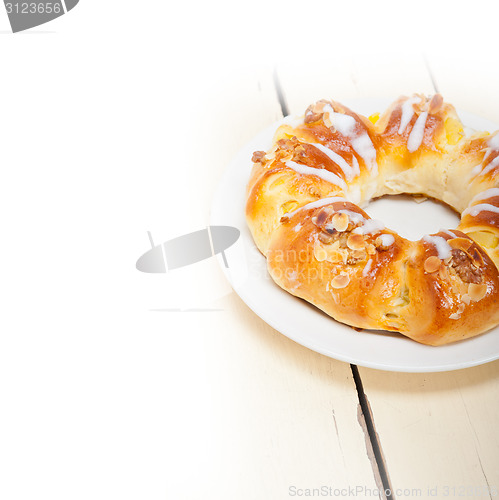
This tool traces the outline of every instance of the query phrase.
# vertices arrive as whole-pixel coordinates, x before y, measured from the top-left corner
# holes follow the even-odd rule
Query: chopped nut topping
[[[333,242],[334,239],[333,236],[327,233],[321,232],[318,237],[319,241],[320,241],[325,244],[329,244]]]
[[[470,297],[472,301],[479,301],[484,298],[487,292],[487,286],[485,283],[481,284],[470,283],[468,290],[468,294]]]
[[[351,254],[348,257],[346,263],[349,265],[354,265],[360,262],[367,260],[367,254],[365,250],[364,249],[358,250],[353,250]]]
[[[348,227],[349,221],[348,215],[344,213],[338,214],[340,213],[338,213],[333,216],[332,221],[333,228],[340,232],[344,232]]]
[[[324,224],[326,220],[331,213],[331,211],[326,208],[326,209],[321,210],[318,214],[316,220],[316,224],[320,227]]]
[[[467,252],[473,243],[470,239],[463,238],[459,237],[447,240],[447,243],[454,249],[459,249]]]
[[[482,271],[476,267],[472,261],[472,258],[465,251],[458,249],[452,249],[451,252],[452,256],[451,265],[455,270],[461,280],[467,283],[480,283],[482,275]]]
[[[305,117],[304,122],[308,124],[308,123],[312,123],[317,121],[321,119],[322,115],[322,113],[314,113],[309,107],[305,113]]]
[[[323,99],[321,99],[313,105],[313,111],[317,113],[322,113],[326,105],[331,104],[327,100]]]
[[[455,320],[460,319],[461,316],[465,309],[465,305],[466,304],[462,303],[460,304],[459,305],[457,311],[449,316],[449,318]]]
[[[434,256],[430,256],[425,260],[424,264],[424,268],[425,272],[429,273],[433,273],[437,271],[440,267],[442,263],[440,259],[438,257]]]
[[[347,241],[347,246],[352,250],[360,250],[364,248],[365,247],[365,243],[363,235],[355,233],[351,233],[348,238]]]
[[[329,114],[325,114],[323,118],[324,123],[326,126],[326,127],[330,128],[334,125],[333,124],[329,117]]]
[[[350,280],[349,275],[345,275],[341,274],[343,275],[338,275],[334,277],[331,281],[331,285],[332,287],[337,289],[344,288],[349,284]]]
[[[265,151],[255,151],[253,154],[252,158],[252,162],[255,163],[262,163],[266,154]]]
[[[323,230],[327,232],[328,234],[333,235],[337,234],[338,232],[334,227],[332,224],[325,224]]]
[[[383,251],[385,251],[389,249],[391,245],[387,245],[383,237],[381,236],[380,236],[376,238],[375,242],[374,242],[377,249]]]

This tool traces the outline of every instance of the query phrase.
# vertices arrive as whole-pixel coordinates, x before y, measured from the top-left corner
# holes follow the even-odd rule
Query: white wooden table
[[[210,346],[212,358],[225,360],[222,366],[214,366],[211,372],[215,400],[223,404],[214,410],[221,429],[215,441],[223,444],[218,457],[227,473],[226,479],[239,493],[238,498],[288,498],[301,495],[323,495],[377,497],[375,490],[390,490],[392,498],[415,497],[431,498],[458,497],[489,498],[499,495],[499,431],[496,424],[499,417],[499,362],[452,372],[415,374],[386,372],[349,365],[312,352],[280,335],[254,315],[237,296],[232,295],[220,303],[223,309],[212,318],[222,330]],[[389,98],[414,92],[433,93],[438,90],[457,107],[499,122],[499,106],[488,99],[490,80],[473,81],[474,92],[466,92],[467,86],[451,61],[419,55],[409,58],[394,55],[377,58],[376,66],[366,57],[331,60],[329,66],[309,69],[305,76],[295,64],[280,64],[273,75],[270,67],[245,76],[244,110],[238,112],[237,121],[250,136],[274,121],[281,111],[300,115],[311,102],[323,97],[332,97],[336,100],[364,97]],[[234,152],[245,142],[237,137]]]

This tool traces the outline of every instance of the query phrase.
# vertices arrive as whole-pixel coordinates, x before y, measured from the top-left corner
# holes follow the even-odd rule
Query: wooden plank
[[[428,54],[428,64],[439,90],[449,102],[453,103],[458,108],[473,113],[497,123],[499,129],[499,103],[496,98],[499,78],[499,70],[497,64],[492,64],[490,55],[487,50],[471,52],[464,52],[457,55],[434,52]]]
[[[433,89],[432,83],[421,55],[412,57],[406,55],[390,54],[382,57],[379,53],[375,58],[369,54],[363,55],[358,54],[353,56],[343,57],[331,57],[326,65],[310,58],[306,73],[294,64],[285,62],[278,66],[278,74],[291,114],[303,114],[308,105],[321,98],[331,98],[337,101],[360,98],[384,98],[393,99],[403,94],[411,94],[415,92],[432,93]],[[411,74],[413,78],[406,78],[407,74]]]
[[[422,489],[422,496],[428,495],[428,489],[439,492],[436,497],[457,496],[464,490],[474,498],[489,498],[487,488],[497,488],[499,483],[497,464],[499,453],[499,434],[497,430],[498,406],[496,396],[499,390],[499,362],[449,373],[397,374],[364,368],[360,369],[366,393],[369,400],[382,446],[393,489]],[[475,488],[472,495],[467,492],[470,487]]]
[[[430,488],[440,496],[462,496],[464,490],[466,495],[481,498],[489,498],[489,488],[496,492],[499,485],[499,431],[494,424],[499,416],[499,401],[493,396],[499,393],[499,363],[495,362],[482,366],[448,373],[428,374],[394,374],[361,368],[360,371],[371,406],[394,488]],[[431,55],[428,61],[438,90],[455,106],[499,122],[499,108],[490,106],[491,84],[497,80],[487,65],[478,64],[472,78],[466,77],[461,65],[451,58],[442,58]],[[435,457],[434,461],[424,457]]]
[[[495,424],[499,415],[499,404],[495,396],[499,389],[499,362],[483,366],[449,373],[410,374],[385,372],[360,367],[359,371],[372,412],[395,497],[405,496],[412,490],[413,495],[442,497],[462,495],[463,488],[475,488],[470,496],[488,498],[487,488],[498,488],[499,433]],[[392,97],[413,92],[434,93],[432,81],[422,56],[393,55],[381,56],[377,53],[376,58],[356,56],[350,60],[337,61],[327,69],[321,69],[305,78],[295,75],[292,67],[281,66],[279,74],[291,113],[301,113],[314,100],[328,95],[338,100],[359,97]],[[471,97],[465,93],[471,86],[461,85],[453,65],[436,64],[430,60],[434,73],[440,91],[448,98],[457,99],[457,104],[477,113],[487,107],[488,98],[483,95],[491,80],[490,75]],[[486,117],[499,119],[499,114],[492,113],[489,107]]]

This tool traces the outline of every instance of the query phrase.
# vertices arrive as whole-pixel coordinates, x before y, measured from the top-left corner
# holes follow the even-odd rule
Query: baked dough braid
[[[254,165],[247,189],[246,219],[256,245],[267,258],[268,270],[274,281],[286,291],[313,304],[340,322],[359,328],[395,331],[424,344],[440,345],[475,336],[499,324],[499,133],[478,132],[467,134],[453,106],[444,102],[440,94],[429,97],[418,95],[398,98],[381,116],[363,117],[337,102],[322,100],[310,106],[297,124],[286,121],[276,131],[271,151],[256,151],[253,156]],[[374,198],[402,193],[421,194],[442,201],[461,214],[459,228],[424,236],[418,241],[407,240],[370,217],[362,209]]]

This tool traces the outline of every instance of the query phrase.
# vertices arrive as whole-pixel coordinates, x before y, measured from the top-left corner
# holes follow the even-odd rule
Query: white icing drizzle
[[[462,212],[462,218],[466,215],[471,215],[472,217],[476,217],[480,212],[485,211],[497,213],[499,213],[499,207],[489,204],[486,203],[482,204],[478,204],[468,208]]]
[[[294,228],[294,231],[297,232],[302,228],[302,224],[301,223],[297,224]]]
[[[307,175],[314,175],[319,177],[347,191],[347,186],[344,180],[335,174],[325,169],[321,169],[315,168],[300,164],[290,160],[285,163],[286,167],[290,168],[300,174]]]
[[[359,154],[366,164],[369,170],[376,176],[378,172],[377,168],[376,155],[376,151],[372,142],[368,134],[365,132],[355,138],[351,139],[351,143],[353,148],[355,152]]]
[[[499,150],[499,132],[496,132],[495,135],[488,139],[487,144],[489,146],[482,160],[482,162],[474,167],[471,172],[471,176],[475,177],[479,175],[484,175],[495,168],[499,165],[499,156],[490,162],[485,169],[483,167],[485,162],[492,152]]]
[[[331,105],[326,105],[324,108],[324,112],[327,113],[329,118],[332,123],[333,127],[344,136],[349,137],[356,135],[355,132],[356,121],[354,117],[344,114],[335,112]]]
[[[458,236],[456,234],[449,230],[445,229],[440,229],[440,232],[442,232],[448,235],[452,238],[457,238]]]
[[[410,122],[414,114],[413,104],[415,104],[421,101],[421,98],[418,96],[413,96],[405,101],[401,106],[402,112],[401,119],[398,132],[399,136],[403,134],[407,126]]]
[[[353,223],[359,223],[365,221],[364,217],[359,213],[346,209],[342,209],[338,210],[338,213],[342,213],[346,214],[350,218]]]
[[[478,201],[484,200],[490,198],[499,196],[499,188],[490,188],[479,193],[471,200],[470,205]]]
[[[322,206],[336,202],[349,202],[345,198],[339,197],[327,197],[307,204],[302,206],[291,212],[284,214],[286,217],[290,218],[298,212],[302,210],[317,208],[322,207]]]
[[[499,156],[496,157],[478,174],[482,176],[486,174],[498,166],[499,166]],[[482,164],[479,166],[482,167],[483,163],[482,161]]]
[[[348,163],[344,158],[330,149],[323,145],[318,143],[310,144],[325,154],[336,164],[340,167],[344,174],[346,179],[350,182],[356,175],[360,175],[360,170],[358,162],[355,156],[353,156],[353,164],[351,167]]]
[[[393,235],[384,233],[380,235],[381,241],[383,246],[387,247],[393,245],[395,241],[395,239]]]
[[[407,148],[411,153],[415,151],[420,147],[423,140],[425,128],[428,112],[425,111],[420,114],[413,127],[409,136],[407,143]]]
[[[349,115],[338,113],[334,111],[330,104],[324,107],[324,113],[328,115],[333,127],[340,133],[349,139],[354,150],[364,161],[368,169],[373,175],[377,175],[376,151],[372,142],[368,134],[363,129],[360,133],[355,131],[356,126],[356,122],[355,118]]]
[[[371,257],[367,262],[364,268],[362,273],[363,277],[366,277],[370,271],[372,266],[373,261]]]
[[[451,247],[443,237],[437,236],[425,235],[422,239],[426,242],[435,246],[437,250],[438,256],[441,260],[446,259],[451,256]]]
[[[356,228],[351,232],[355,233],[362,234],[362,235],[378,233],[385,229],[385,225],[381,221],[374,219],[365,220],[363,225]]]
[[[481,171],[482,167],[482,163],[481,163],[477,165],[471,170],[471,177],[476,177]]]
[[[496,132],[494,136],[489,139],[488,142],[489,147],[495,150],[499,150],[499,132]]]

